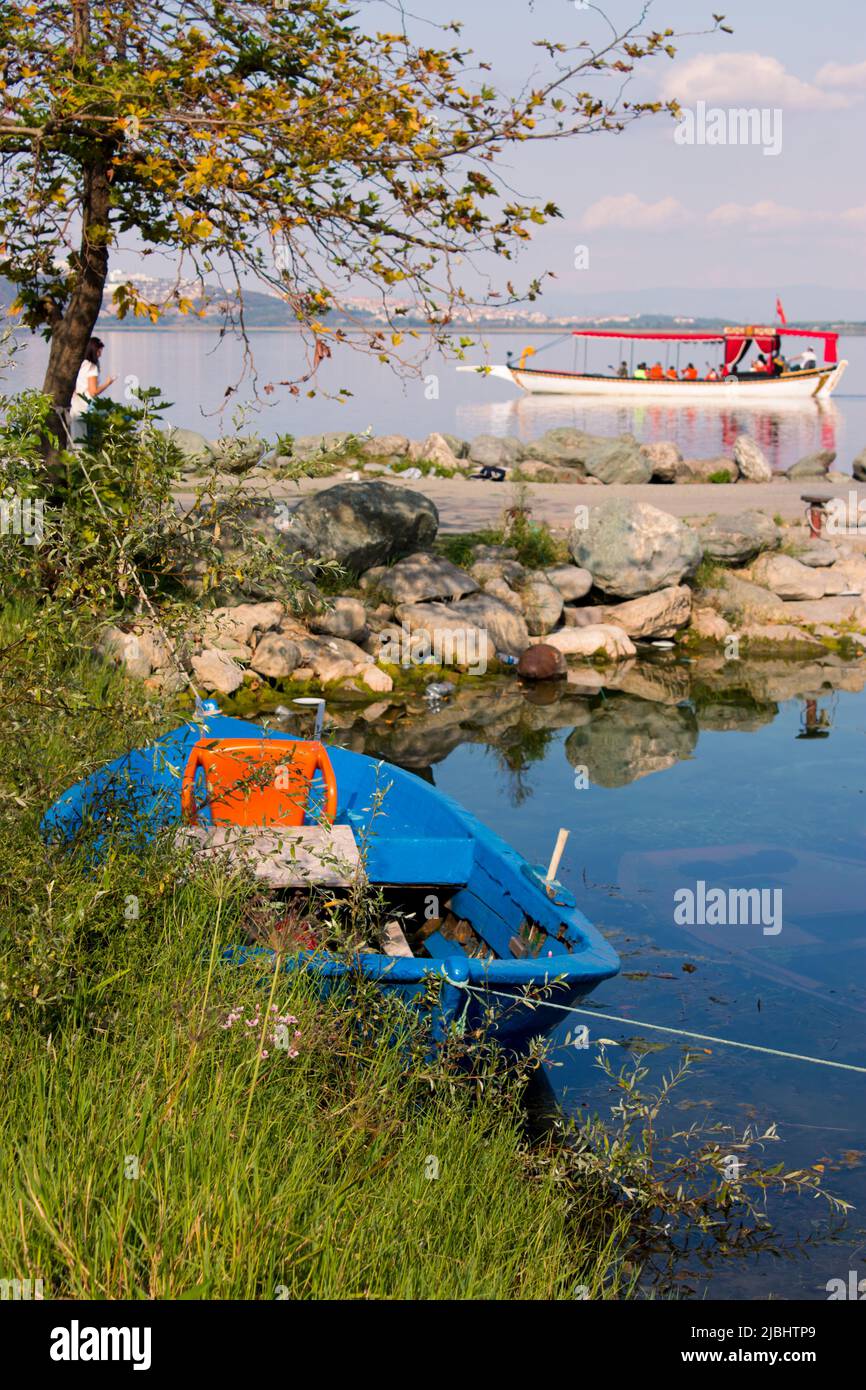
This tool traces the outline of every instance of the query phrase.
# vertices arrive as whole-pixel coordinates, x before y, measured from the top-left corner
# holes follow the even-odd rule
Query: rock
[[[510,603],[489,592],[477,592],[451,605],[452,612],[464,620],[474,624],[488,635],[493,650],[491,656],[496,652],[504,652],[518,657],[530,642],[528,629],[523,614]]]
[[[559,592],[566,603],[574,602],[586,596],[592,586],[593,581],[591,573],[586,569],[571,565],[562,565],[549,568],[545,571],[546,578]]]
[[[582,461],[588,442],[594,438],[584,432],[571,427],[557,427],[547,431],[527,449],[537,459],[553,466],[563,465],[575,469],[579,479],[580,475],[585,475]]]
[[[653,481],[663,483],[673,483],[675,479],[676,468],[682,461],[682,455],[677,445],[669,440],[642,444],[643,452],[650,462]]]
[[[691,590],[686,586],[672,586],[615,606],[605,607],[603,622],[619,624],[632,638],[669,638],[689,623],[692,605]]]
[[[479,544],[472,549],[473,564],[491,562],[496,564],[506,560],[516,561],[517,552],[514,546]]]
[[[265,452],[264,441],[254,437],[232,436],[223,436],[211,446],[214,460],[217,470],[222,473],[241,474],[248,472],[262,460]]]
[[[529,680],[547,680],[557,678],[565,674],[566,662],[561,651],[545,643],[537,643],[530,646],[522,653],[518,662],[517,673],[521,678]]]
[[[750,624],[742,627],[739,634],[751,648],[772,647],[782,645],[823,650],[823,644],[810,634],[791,624],[778,623],[776,624]]]
[[[213,648],[207,648],[191,660],[194,677],[198,685],[208,691],[230,695],[243,684],[244,676],[243,670],[226,652]]]
[[[732,630],[730,625],[721,614],[709,607],[697,606],[692,609],[690,624],[690,632],[699,639],[708,641],[721,642],[730,634]]]
[[[434,432],[427,436],[421,446],[419,456],[421,460],[454,470],[459,467],[459,460],[446,439],[442,434]]]
[[[458,611],[461,605],[432,602],[418,605],[402,605],[396,609],[396,618],[411,634],[410,650],[407,654],[404,634],[398,629],[384,629],[380,635],[383,640],[380,660],[395,664],[426,663],[460,667],[483,673],[494,655],[493,645],[486,632],[474,623],[468,613]],[[471,603],[473,598],[462,602]]]
[[[631,599],[678,583],[694,574],[702,558],[702,548],[696,534],[676,518],[652,506],[615,497],[591,508],[587,527],[573,529],[570,536],[570,550],[577,565],[590,571],[596,586],[607,594]]]
[[[310,617],[309,624],[311,630],[316,633],[345,639],[356,643],[362,640],[367,631],[367,615],[365,607],[359,600],[346,596],[341,596],[334,599],[328,608]]]
[[[278,632],[271,632],[264,635],[257,644],[250,661],[251,668],[260,675],[275,679],[284,679],[291,676],[300,663],[301,658],[298,646],[295,642]]]
[[[356,438],[352,432],[327,432],[320,434],[296,437],[292,442],[291,452],[293,457],[309,460],[319,456],[342,453],[350,441]]]
[[[223,650],[250,648],[259,634],[274,630],[279,626],[284,612],[283,605],[276,601],[216,608],[206,615],[202,630],[203,639],[206,645]]]
[[[583,627],[596,625],[605,621],[605,614],[607,610],[605,606],[596,604],[583,606],[565,606],[562,616],[564,625],[571,627]]]
[[[755,482],[768,482],[772,480],[772,469],[763,452],[755,441],[745,434],[740,434],[734,443],[733,456],[742,477],[748,481]]]
[[[393,435],[375,436],[363,440],[359,448],[359,452],[362,457],[370,459],[395,458],[404,458],[409,452],[409,439],[405,436],[394,434]]]
[[[513,436],[498,436],[482,434],[474,438],[470,443],[468,457],[472,462],[480,466],[507,467],[512,466],[519,462],[523,452],[523,447],[520,441]]]
[[[636,650],[634,644],[622,628],[614,624],[599,624],[580,628],[570,627],[548,635],[547,644],[554,647],[566,656],[580,656],[591,657],[600,653],[617,660],[634,655]]]
[[[99,656],[113,666],[123,666],[128,674],[142,680],[150,676],[153,669],[150,659],[142,649],[138,639],[134,633],[127,633],[115,626],[109,626],[101,635],[95,650]]]
[[[781,539],[780,530],[770,518],[759,512],[743,512],[732,516],[718,517],[700,527],[699,536],[706,558],[728,564],[745,564],[763,551],[777,548]]]
[[[852,461],[852,474],[855,480],[862,481],[866,481],[866,448],[860,452],[860,454]]]
[[[729,571],[724,577],[724,586],[721,590],[709,592],[706,597],[711,599],[725,614],[736,614],[738,619],[756,618],[774,621],[787,619],[784,602],[774,593]]]
[[[571,470],[536,459],[522,460],[519,467],[521,477],[534,481],[552,483],[573,481],[576,477]]]
[[[376,588],[395,604],[414,603],[430,600],[444,600],[457,598],[476,591],[479,585],[470,575],[442,557],[426,552],[418,552],[407,556],[391,567],[377,573]]]
[[[645,483],[650,481],[653,469],[652,463],[634,437],[627,434],[615,439],[600,439],[588,442],[581,462],[586,472],[607,485],[618,483]]]
[[[171,427],[168,432],[169,439],[181,452],[187,460],[207,465],[213,463],[213,449],[209,441],[199,432],[187,429]]]
[[[523,614],[523,606],[520,594],[503,578],[491,578],[483,586],[483,591],[504,603],[518,613]]]
[[[833,566],[839,558],[839,554],[831,543],[822,539],[812,539],[797,549],[795,557],[800,563],[813,568],[822,568]]]
[[[525,567],[515,560],[504,559],[497,561],[478,561],[472,565],[470,573],[480,587],[486,589],[491,582],[503,580],[510,585],[519,585],[526,577]]]
[[[422,549],[434,540],[438,527],[438,510],[428,498],[403,487],[373,480],[340,484],[303,498],[293,514],[295,540],[307,537],[306,546],[313,558],[336,561],[352,573],[362,573],[374,566],[385,564]]]
[[[301,661],[304,667],[311,669],[315,677],[324,683],[336,682],[357,675],[370,665],[370,655],[359,646],[345,639],[310,636],[296,639]],[[296,670],[296,678],[301,679]]]
[[[815,452],[797,461],[786,470],[786,475],[789,479],[808,478],[824,478],[836,457],[836,451],[827,449]]]
[[[388,693],[393,690],[393,680],[389,674],[374,665],[368,665],[360,674],[361,680],[371,690],[377,693]]]
[[[774,593],[784,600],[811,600],[823,597],[825,592],[824,575],[788,555],[778,554],[760,556],[751,569],[755,582]]]
[[[676,468],[673,481],[678,484],[699,483],[707,483],[723,473],[727,474],[727,482],[732,483],[737,482],[738,472],[737,465],[729,458],[722,456],[717,458],[683,460]]]
[[[549,582],[543,572],[531,572],[520,591],[520,600],[529,630],[533,633],[543,635],[553,630],[560,620],[564,605],[563,597],[560,591]]]

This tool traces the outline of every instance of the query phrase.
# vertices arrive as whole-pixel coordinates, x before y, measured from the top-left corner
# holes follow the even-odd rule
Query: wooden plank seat
[[[318,825],[251,827],[222,824],[208,827],[198,825],[181,827],[175,836],[178,847],[195,850],[196,856],[206,860],[225,856],[240,867],[251,868],[256,877],[274,888],[288,888],[318,885],[333,887],[348,887],[364,872],[358,847],[352,828],[345,825],[322,826]]]

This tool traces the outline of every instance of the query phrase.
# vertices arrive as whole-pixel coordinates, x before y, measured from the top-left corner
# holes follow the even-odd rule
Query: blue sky
[[[565,296],[669,285],[753,288],[813,283],[862,290],[866,241],[866,127],[866,27],[862,0],[835,0],[831,6],[800,0],[720,0],[717,6],[694,0],[653,0],[647,23],[692,32],[708,27],[712,10],[724,13],[735,33],[681,38],[676,60],[655,59],[633,88],[639,95],[675,94],[693,110],[698,99],[719,108],[754,105],[781,110],[781,152],[773,158],[754,145],[688,147],[675,143],[671,119],[655,117],[618,136],[599,136],[524,149],[512,155],[515,183],[521,190],[557,200],[565,220],[541,231],[520,263],[524,273],[552,269]],[[465,42],[494,64],[494,81],[503,91],[516,87],[539,60],[531,39],[543,36],[569,42],[604,32],[598,12],[577,9],[567,0],[475,0],[416,0],[406,8],[426,19],[461,18]],[[641,13],[635,0],[612,0],[602,8],[614,23],[626,25]],[[375,1],[363,7],[367,24],[380,15],[382,27],[394,27],[395,7]],[[574,246],[589,247],[589,270],[574,270]],[[413,33],[426,32],[421,19],[409,20]]]
[[[539,230],[517,264],[515,279],[522,284],[545,270],[557,275],[545,293],[544,308],[597,312],[605,298],[669,285],[703,290],[756,290],[755,314],[771,315],[776,291],[786,286],[829,286],[859,295],[851,301],[851,316],[866,317],[866,209],[864,117],[866,110],[866,30],[863,0],[733,0],[717,2],[734,34],[696,33],[711,27],[712,5],[693,0],[651,0],[646,26],[682,31],[677,59],[657,58],[642,67],[630,91],[637,97],[677,96],[691,110],[702,100],[713,110],[755,106],[781,112],[779,154],[768,157],[759,144],[681,145],[674,140],[675,123],[667,115],[649,118],[619,135],[600,135],[509,149],[508,180],[520,194],[557,202],[565,217]],[[492,64],[492,81],[503,92],[516,92],[545,61],[531,41],[545,37],[569,44],[608,33],[599,10],[578,8],[572,0],[407,0],[405,23],[412,36],[443,47],[456,41],[430,25],[457,18],[465,25],[461,43]],[[400,5],[386,0],[355,0],[364,27],[393,30],[400,26]],[[603,11],[621,29],[640,17],[640,0],[609,0]],[[821,313],[814,296],[790,294],[789,315]],[[826,316],[841,317],[848,309],[846,297],[837,295]],[[492,270],[501,284],[516,268],[500,262]],[[587,247],[588,269],[575,269],[576,247]],[[701,312],[692,299],[687,309],[670,303],[670,312]],[[128,250],[119,263],[132,269],[138,258]],[[161,269],[155,256],[147,269]]]

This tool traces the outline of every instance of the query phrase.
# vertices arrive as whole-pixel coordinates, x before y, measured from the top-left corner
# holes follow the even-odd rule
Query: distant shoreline
[[[96,322],[99,332],[146,333],[160,332],[213,333],[220,331],[217,323],[179,324],[172,323],[138,324],[107,323],[100,319]],[[539,336],[564,336],[571,333],[572,329],[558,326],[548,327],[516,324],[509,326],[480,326],[458,325],[453,330],[454,334],[493,335],[533,334]],[[840,338],[857,338],[866,336],[866,324],[849,326],[843,328],[817,327],[813,324],[807,326],[806,331],[839,333]],[[247,334],[298,334],[303,331],[296,325],[262,325],[246,327]],[[353,327],[342,330],[347,337],[366,337],[377,328],[386,329],[386,325],[371,324],[369,328]],[[412,328],[419,332],[425,331],[421,325],[405,325],[407,330]],[[641,326],[640,332],[653,332],[651,327]],[[632,330],[623,329],[622,337],[627,337]],[[671,332],[668,326],[658,331]],[[604,330],[616,333],[616,328]]]

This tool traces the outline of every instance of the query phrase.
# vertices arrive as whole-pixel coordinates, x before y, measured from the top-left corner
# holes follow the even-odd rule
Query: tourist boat
[[[575,329],[571,336],[586,343],[596,339],[619,343],[616,360],[628,362],[629,375],[545,370],[525,365],[537,350],[526,348],[518,363],[480,367],[461,365],[457,371],[480,373],[510,381],[528,394],[607,396],[631,400],[662,400],[686,404],[703,399],[739,405],[758,401],[780,403],[827,399],[838,386],[849,362],[837,356],[838,333],[780,326],[762,327],[750,326],[728,327],[720,332],[631,332],[601,329]],[[697,379],[634,378],[634,367],[641,354],[634,349],[639,343],[665,343],[667,357],[675,343],[684,368],[696,354],[696,344],[724,346],[724,360],[699,367]],[[752,346],[769,358],[776,354],[786,336],[824,344],[824,364],[811,369],[793,369],[776,374],[737,370]],[[706,379],[710,367],[718,373],[715,379]],[[691,356],[682,352],[683,345],[692,345]]]
[[[306,740],[217,713],[205,712],[147,746],[115,759],[64,793],[42,818],[47,841],[72,846],[90,825],[97,855],[107,847],[109,833],[173,834],[195,855],[227,854],[249,866],[272,892],[309,895],[311,884],[326,885],[333,894],[351,891],[359,875],[382,893],[389,921],[382,950],[359,951],[349,961],[316,946],[289,957],[288,967],[315,970],[326,987],[355,969],[409,1001],[429,998],[430,976],[439,977],[438,999],[431,1021],[439,1036],[455,1018],[477,1028],[492,1008],[496,1037],[511,1047],[542,1031],[558,1015],[536,1008],[541,997],[572,1004],[619,970],[617,953],[578,910],[573,895],[555,879],[556,867],[536,868],[457,803],[412,773],[354,752]]]

